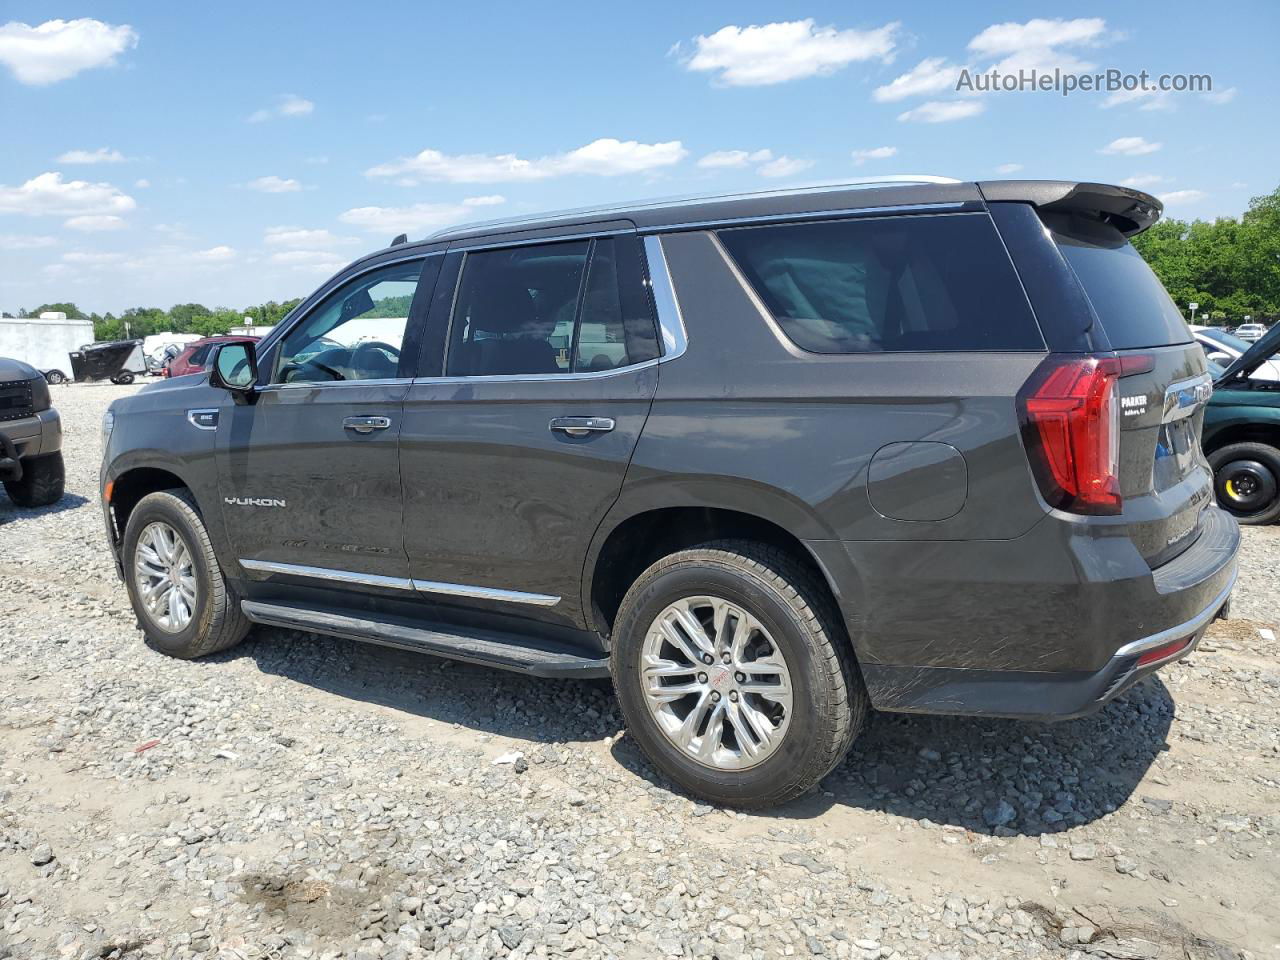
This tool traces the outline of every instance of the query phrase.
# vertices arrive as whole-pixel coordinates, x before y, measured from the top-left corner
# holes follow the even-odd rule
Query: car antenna
[[[403,244],[407,242],[407,234],[402,233],[398,235],[391,241],[390,246],[395,246]]]

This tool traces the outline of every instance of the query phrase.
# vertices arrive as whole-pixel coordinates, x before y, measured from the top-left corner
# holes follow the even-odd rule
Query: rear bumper
[[[1196,540],[1176,558],[1152,570],[1130,540],[1109,527],[1051,517],[1018,539],[1001,541],[808,542],[831,577],[874,706],[881,710],[1020,717],[1067,717],[1089,712],[1162,664],[1186,655],[1228,600],[1236,575],[1240,533],[1235,520],[1214,505],[1205,508]],[[1168,656],[1138,665],[1144,654],[1185,638]]]
[[[883,711],[985,716],[1043,720],[1062,720],[1090,714],[1131,687],[1143,677],[1193,652],[1209,625],[1227,604],[1238,573],[1233,561],[1226,586],[1192,619],[1123,645],[1101,670],[1057,673],[965,669],[961,668],[863,665],[863,675],[875,707]],[[1141,656],[1175,643],[1181,644],[1170,654],[1140,665]]]

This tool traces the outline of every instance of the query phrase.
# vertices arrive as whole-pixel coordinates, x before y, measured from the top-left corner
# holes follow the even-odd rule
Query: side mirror
[[[225,389],[235,394],[238,400],[251,401],[254,394],[258,377],[258,372],[255,343],[250,342],[230,342],[216,346],[210,368],[209,385]]]

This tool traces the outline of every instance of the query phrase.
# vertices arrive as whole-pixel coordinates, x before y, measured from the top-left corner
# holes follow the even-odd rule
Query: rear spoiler
[[[1108,223],[1130,238],[1146,230],[1158,220],[1163,212],[1163,203],[1149,194],[1126,187],[1087,182],[1030,180],[981,181],[977,185],[987,202],[1027,202],[1042,211],[1078,214]]]

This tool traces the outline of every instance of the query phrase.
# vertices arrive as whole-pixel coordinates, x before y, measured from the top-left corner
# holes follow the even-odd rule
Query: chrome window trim
[[[306,388],[328,388],[332,387],[345,388],[360,386],[374,386],[407,385],[413,382],[412,378],[382,378],[364,380],[356,379],[337,381],[303,381],[284,383],[270,383],[257,388],[256,393],[280,392],[278,391]]]
[[[532,238],[512,239],[497,241],[489,237],[478,237],[473,240],[463,239],[450,243],[449,253],[459,252],[470,253],[496,249],[543,244],[549,245],[562,242],[571,242],[612,236],[633,235],[637,232],[634,228],[617,229],[591,230],[571,234],[543,236]]]
[[[209,426],[196,422],[196,416],[203,414],[219,414],[218,408],[198,408],[186,410],[186,419],[191,425],[197,429],[207,431],[217,431],[217,424]]]
[[[668,357],[662,357],[608,370],[579,372],[575,373],[490,375],[423,377],[416,378],[411,382],[416,385],[483,383],[547,382],[559,382],[601,379],[627,374],[653,366],[665,361]]]
[[[976,214],[983,212],[975,206],[976,201],[953,201],[935,203],[835,209],[821,209],[803,212],[742,217],[731,217],[699,221],[678,222],[664,225],[640,228],[639,232],[646,236],[653,233],[694,231],[722,227],[747,226],[753,224],[765,224],[835,219],[906,215],[917,213],[933,213],[950,211],[971,212],[964,208],[973,207],[972,212]]]
[[[561,601],[562,597],[489,587],[393,577],[305,565],[240,558],[239,563],[246,570],[269,574],[276,574],[424,593],[441,594],[487,600],[545,606],[553,606]]]
[[[650,285],[663,343],[663,355],[659,360],[666,361],[673,360],[684,354],[688,345],[687,333],[663,248],[661,236],[647,235],[643,237]]]

